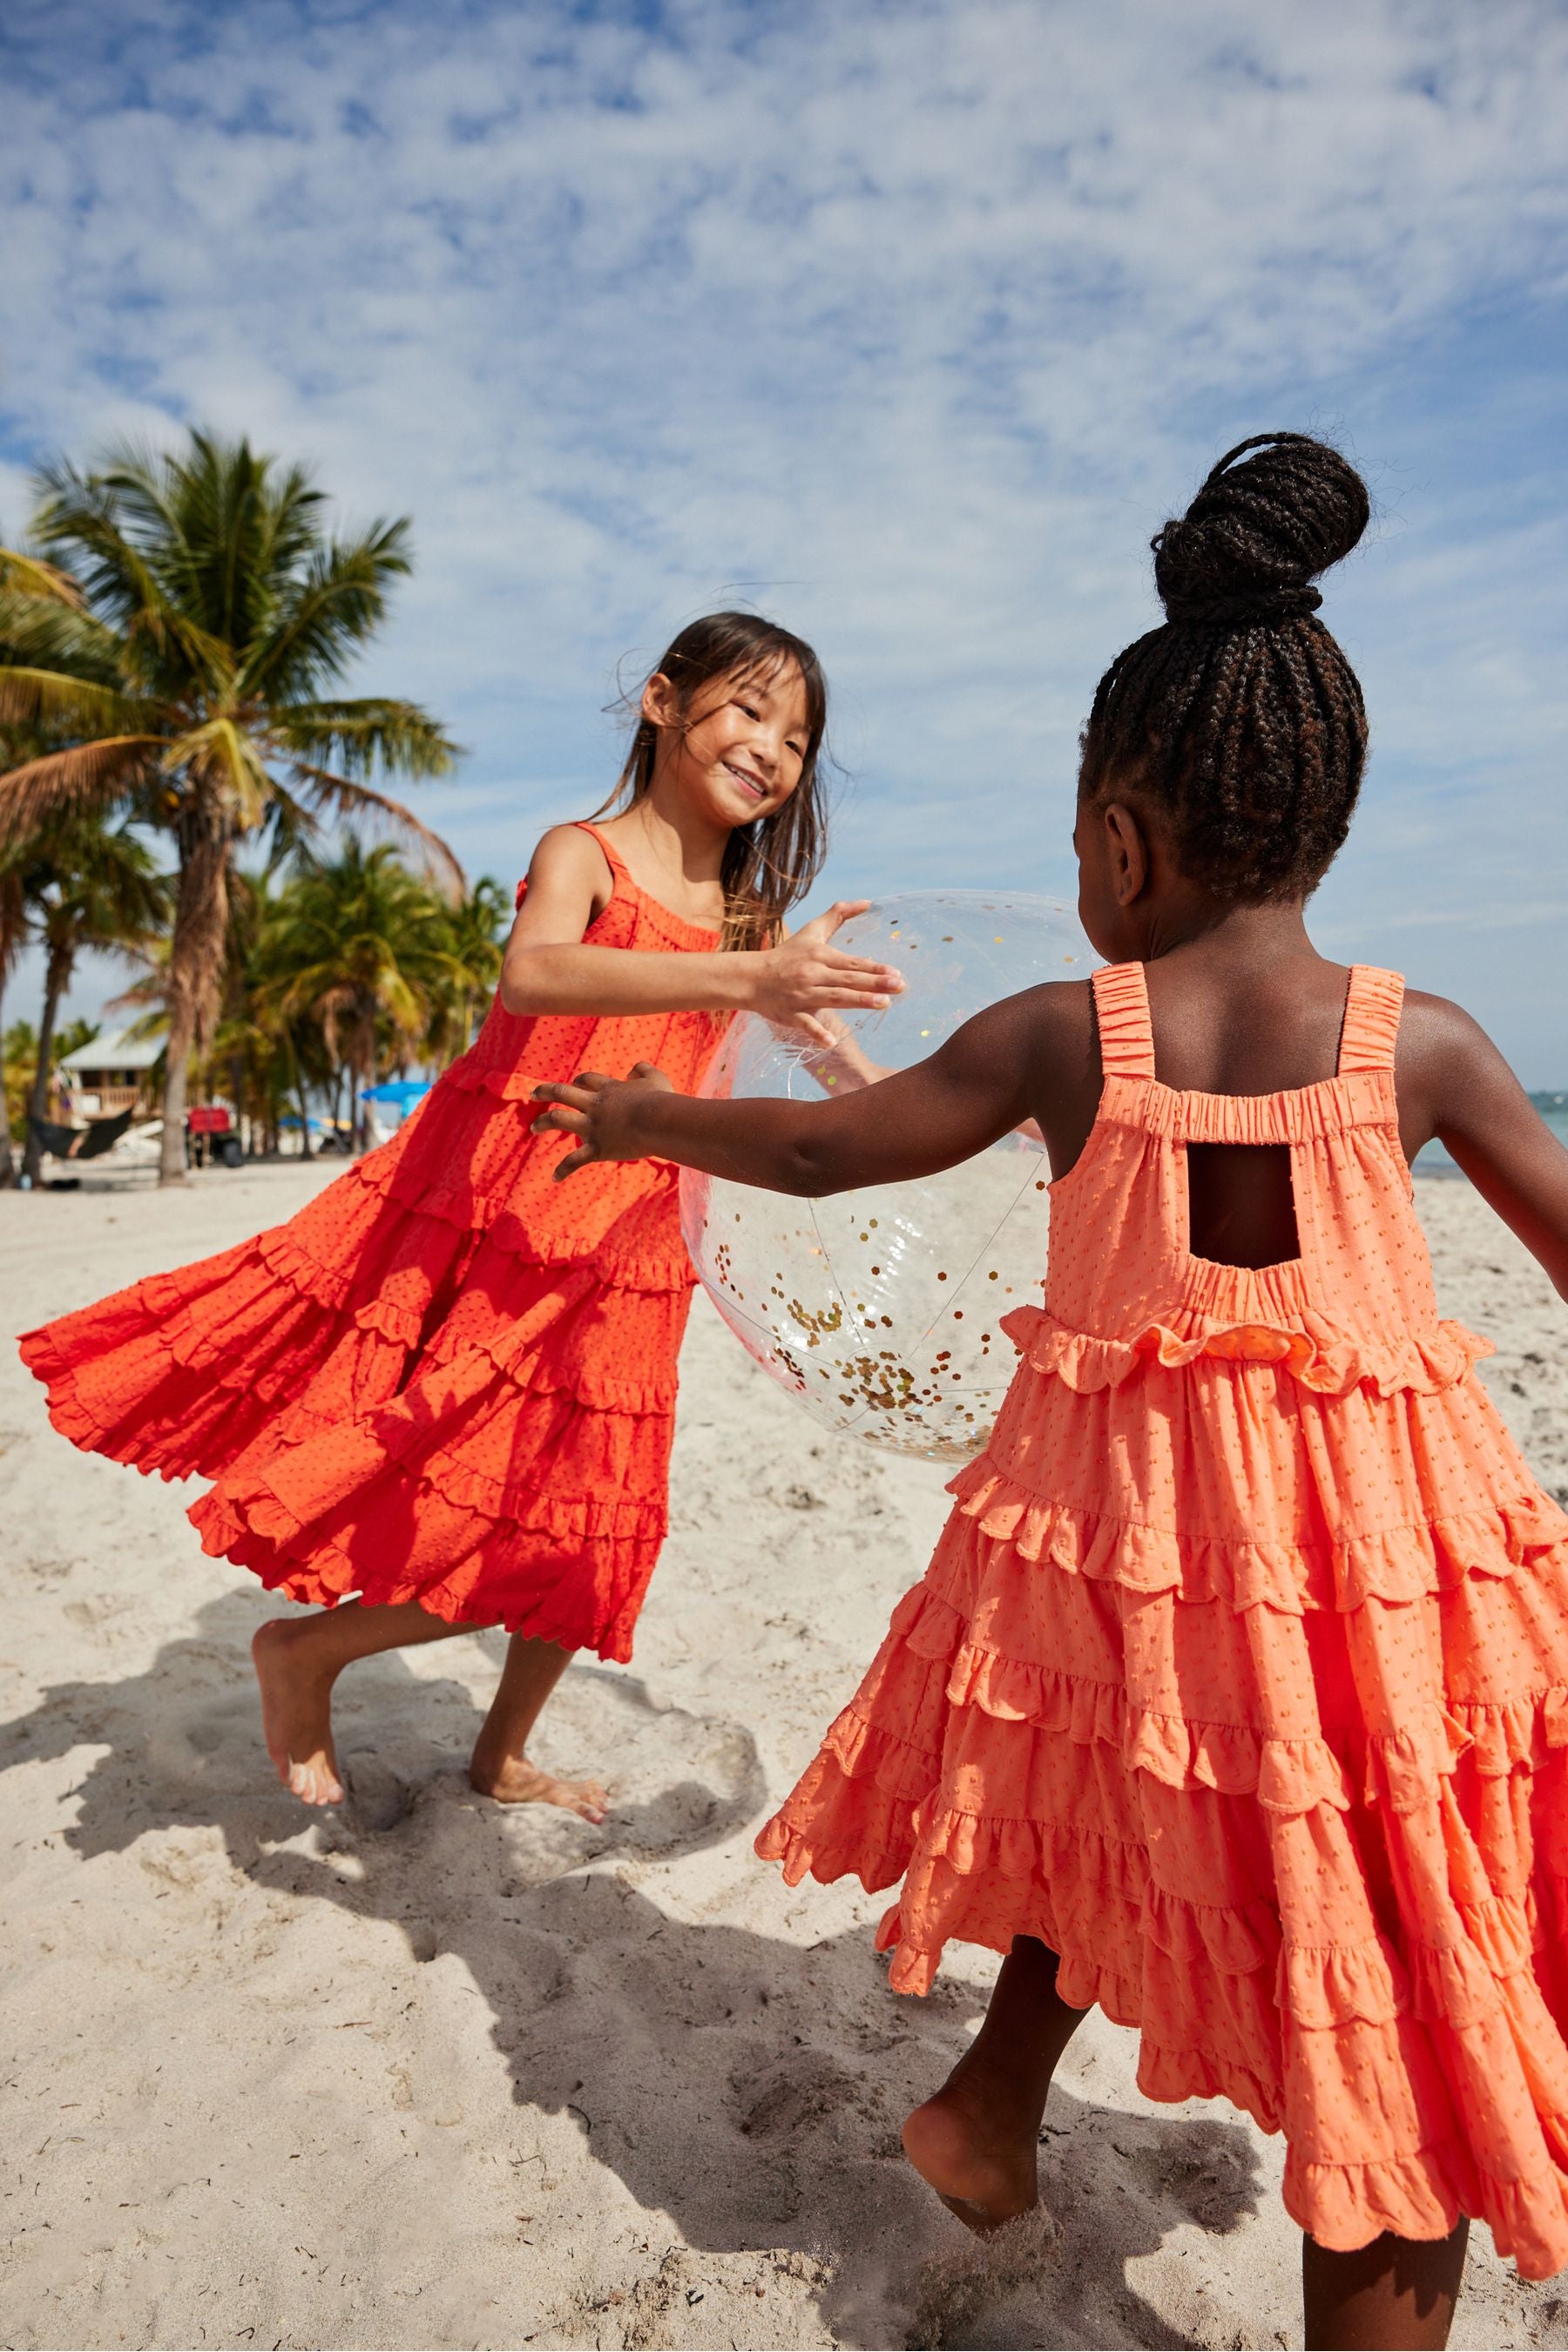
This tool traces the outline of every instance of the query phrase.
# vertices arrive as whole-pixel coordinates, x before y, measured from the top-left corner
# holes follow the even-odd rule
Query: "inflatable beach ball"
[[[941,1175],[810,1202],[683,1171],[680,1204],[685,1242],[710,1297],[750,1353],[825,1426],[922,1457],[961,1462],[984,1444],[1018,1360],[1000,1321],[1009,1308],[1037,1300],[1045,1265],[1049,1165],[1037,1136],[1025,1130]],[[857,1053],[827,1052],[750,1014],[733,1021],[702,1088],[711,1097],[816,1099],[865,1077],[845,1065],[860,1058],[886,1076],[924,1058],[987,1003],[1049,980],[1086,978],[1098,961],[1071,908],[1055,900],[1003,892],[928,891],[887,898],[839,931],[836,945],[899,967],[906,990],[886,1012],[843,1016]]]

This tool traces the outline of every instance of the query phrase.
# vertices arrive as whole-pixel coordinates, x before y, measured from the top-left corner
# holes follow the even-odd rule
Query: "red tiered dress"
[[[1403,985],[1396,974],[1355,970],[1335,1078],[1261,1098],[1173,1091],[1157,1082],[1142,967],[1096,974],[1104,1084],[1097,1122],[1078,1165],[1054,1187],[1046,1301],[1005,1318],[1024,1358],[985,1453],[952,1482],[957,1503],[924,1580],[900,1602],[879,1657],[758,1846],[786,1871],[903,1887],[880,1932],[898,1990],[924,1991],[950,1937],[1004,1950],[1022,1933],[1058,1952],[1062,1997],[1141,2030],[1140,2085],[1157,2100],[1223,2095],[1288,2139],[1287,2206],[1329,2248],[1447,2233],[1462,2211],[1483,2219],[1528,2277],[1568,2263],[1568,1519],[1535,1485],[1472,1367],[1489,1345],[1440,1320],[1398,1133],[1393,1066]],[[1184,1148],[1197,1141],[1289,1147],[1300,1242],[1296,1260],[1254,1271],[1199,1259],[1187,1249]]]
[[[551,1172],[571,1139],[531,1136],[533,1086],[594,1067],[619,1076],[646,1058],[688,1090],[699,1082],[724,1026],[722,1016],[690,1012],[633,1017],[510,1016],[496,1002],[473,1048],[452,1066],[393,1140],[361,1160],[287,1223],[200,1263],[153,1277],[25,1336],[22,1357],[48,1389],[50,1418],[78,1446],[171,1478],[198,1474],[216,1482],[189,1512],[205,1549],[252,1568],[266,1585],[302,1602],[416,1602],[447,1621],[495,1624],[623,1662],[665,1532],[678,1360],[695,1277],[679,1237],[675,1168],[659,1162],[591,1165],[558,1187]],[[584,935],[588,943],[627,950],[712,950],[719,935],[683,921],[638,889],[608,841],[595,832],[614,871],[613,897]]]

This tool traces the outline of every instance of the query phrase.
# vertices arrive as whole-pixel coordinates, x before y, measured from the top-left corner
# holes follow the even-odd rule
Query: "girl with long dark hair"
[[[646,683],[632,746],[606,823],[564,824],[543,835],[521,886],[498,996],[479,1036],[390,1143],[360,1161],[284,1226],[53,1321],[22,1341],[57,1426],[79,1446],[162,1475],[215,1481],[189,1513],[206,1549],[252,1568],[267,1587],[321,1611],[262,1625],[254,1644],[268,1747],[281,1780],[308,1804],[342,1798],[330,1722],[333,1683],[353,1659],[497,1623],[512,1633],[508,1660],[469,1767],[475,1787],[504,1801],[543,1801],[598,1821],[608,1801],[599,1780],[555,1779],[531,1761],[527,1745],[541,1708],[577,1648],[624,1662],[663,1538],[678,1356],[694,1278],[680,1240],[672,1167],[609,1168],[566,1192],[552,1181],[560,1148],[531,1134],[533,1087],[591,1065],[616,1076],[655,1059],[688,1087],[698,1083],[731,1012],[752,1009],[824,1040],[823,1014],[886,1002],[897,976],[829,943],[854,907],[840,904],[786,940],[783,921],[818,872],[826,842],[820,775],[827,688],[811,646],[777,625],[744,613],[718,613],[681,631]]]

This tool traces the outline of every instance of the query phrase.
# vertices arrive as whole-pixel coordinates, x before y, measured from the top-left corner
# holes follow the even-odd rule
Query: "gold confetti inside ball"
[[[823,1424],[924,1458],[961,1462],[984,1444],[1018,1360],[1000,1320],[1012,1307],[1037,1300],[1045,1265],[1049,1166],[1037,1134],[1028,1129],[938,1176],[809,1202],[683,1171],[680,1192],[684,1240],[709,1296],[752,1355]],[[906,987],[886,1013],[845,1015],[846,1043],[828,1053],[753,1015],[734,1020],[701,1088],[710,1097],[821,1100],[917,1064],[985,1005],[1047,981],[1085,980],[1099,961],[1068,906],[1036,896],[972,891],[923,891],[886,898],[838,932],[837,946],[897,966]]]

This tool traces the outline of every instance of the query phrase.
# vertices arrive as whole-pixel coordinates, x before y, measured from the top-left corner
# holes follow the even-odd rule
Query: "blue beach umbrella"
[[[434,1081],[427,1079],[402,1079],[385,1082],[363,1090],[361,1097],[363,1101],[394,1103],[405,1108],[421,1099],[431,1090]]]

